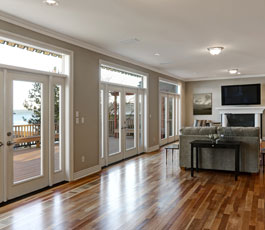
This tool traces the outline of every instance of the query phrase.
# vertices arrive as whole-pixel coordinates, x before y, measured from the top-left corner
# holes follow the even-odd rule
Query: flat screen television
[[[222,105],[252,105],[256,104],[256,105],[261,103],[261,85],[259,84],[251,84],[247,85],[236,85],[222,86],[221,90],[222,92]]]

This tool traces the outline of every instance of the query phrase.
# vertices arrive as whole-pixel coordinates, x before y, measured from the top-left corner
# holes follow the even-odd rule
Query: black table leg
[[[262,153],[262,161],[263,171],[264,173],[264,157],[265,153]]]
[[[199,166],[198,168],[199,159],[198,161],[199,157],[198,154],[199,156],[199,147],[196,147],[196,172],[200,171],[199,170]]]
[[[191,177],[195,176],[194,175],[193,169],[194,171],[193,166],[193,146],[191,143]]]
[[[236,147],[235,150],[235,179],[237,182],[239,171],[239,147]]]

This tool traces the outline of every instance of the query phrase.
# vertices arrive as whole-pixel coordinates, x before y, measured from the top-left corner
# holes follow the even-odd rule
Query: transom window
[[[48,72],[51,72],[60,74],[64,74],[69,75],[69,56],[61,53],[55,52],[45,49],[39,47],[35,47],[21,42],[16,42],[16,41],[3,38],[0,38],[0,64],[1,64],[32,69]]]
[[[180,86],[176,84],[171,83],[160,80],[159,82],[159,86],[160,92],[172,93],[176,94],[180,94]]]
[[[103,82],[112,83],[122,85],[135,87],[140,88],[146,88],[146,76],[136,73],[120,69],[103,64],[102,63],[100,69],[101,73],[100,74],[102,83]]]

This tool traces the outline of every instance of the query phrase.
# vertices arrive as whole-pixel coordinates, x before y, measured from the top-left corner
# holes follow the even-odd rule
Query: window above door
[[[101,82],[103,82],[120,85],[133,87],[138,88],[147,88],[146,80],[147,76],[144,74],[132,69],[130,69],[113,64],[105,62],[102,61],[100,65],[100,78]]]
[[[45,49],[40,47],[34,46],[21,42],[5,38],[0,36],[0,64],[19,67],[36,70],[61,74],[69,75],[69,61],[70,56],[62,53],[50,50]]]

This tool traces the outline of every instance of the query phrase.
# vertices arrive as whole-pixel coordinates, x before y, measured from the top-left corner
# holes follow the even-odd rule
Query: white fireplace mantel
[[[222,107],[216,108],[222,116],[222,126],[225,127],[227,126],[227,118],[226,114],[255,114],[255,127],[260,127],[261,125],[261,118],[260,114],[263,114],[265,107],[257,106],[259,107],[254,107],[250,106],[246,107],[236,106],[238,107],[232,106],[226,106]]]

